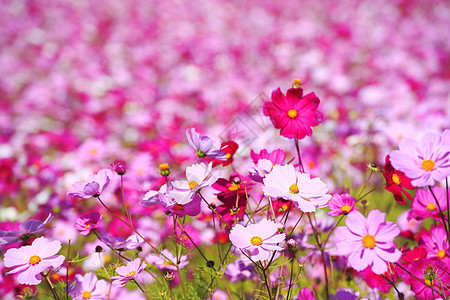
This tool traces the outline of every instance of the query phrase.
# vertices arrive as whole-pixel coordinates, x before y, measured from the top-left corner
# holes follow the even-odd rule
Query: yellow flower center
[[[90,224],[88,224],[84,227],[87,229],[91,228],[90,227]]]
[[[293,194],[298,194],[299,190],[298,186],[296,185],[298,184],[292,184],[289,188],[289,192]]]
[[[98,153],[98,149],[96,148],[90,148],[89,150],[89,154],[94,155],[96,155]]]
[[[392,180],[395,184],[400,185],[400,178],[397,174],[393,174],[392,179]]]
[[[431,281],[427,279],[424,280],[427,286],[432,286],[433,284],[432,279]]]
[[[159,166],[160,171],[161,170],[169,170],[170,166],[169,168],[169,164],[165,163],[161,164]]]
[[[428,203],[427,205],[427,209],[430,211],[432,211],[436,209],[436,208],[435,204],[431,203]]]
[[[134,271],[132,271],[126,275],[126,277],[135,275],[137,273]]]
[[[164,261],[163,264],[165,266],[170,266],[171,265],[168,261]]]
[[[364,236],[362,240],[363,246],[370,249],[374,248],[376,243],[374,236],[368,234]]]
[[[446,251],[442,249],[437,252],[437,256],[442,259],[443,258],[446,256],[445,252]]]
[[[293,82],[292,87],[295,88],[300,88],[302,87],[302,83],[300,79],[295,79]]]
[[[346,213],[350,212],[351,208],[351,206],[347,205],[345,205],[341,207],[340,210],[341,211],[345,211]]]
[[[427,159],[422,161],[421,166],[424,170],[428,171],[432,171],[433,170],[435,166],[435,162],[432,160]]]
[[[253,245],[257,246],[262,244],[262,238],[258,237],[259,236],[256,236],[252,237],[250,241],[252,245]]]
[[[91,297],[91,293],[88,291],[84,291],[82,294],[83,299],[90,299]]]
[[[294,109],[292,109],[287,112],[289,118],[293,119],[297,117],[298,114],[296,110]]]
[[[191,190],[197,187],[198,185],[199,184],[195,181],[190,181],[189,183],[189,187]]]
[[[228,160],[231,156],[231,153],[226,153],[226,157]]]
[[[239,189],[240,185],[233,182],[229,187],[230,192],[231,191],[235,191]]]
[[[39,256],[35,255],[34,255],[30,257],[29,262],[31,265],[35,265],[39,263],[41,260],[41,258]]]

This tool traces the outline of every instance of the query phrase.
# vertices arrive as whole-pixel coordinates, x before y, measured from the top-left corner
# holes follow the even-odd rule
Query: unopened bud
[[[370,164],[369,164],[366,166],[374,172],[379,172],[380,170],[376,163],[372,163]]]
[[[213,268],[215,264],[214,261],[210,260],[209,261],[208,260],[206,264],[209,268]]]
[[[170,175],[171,171],[169,164],[165,163],[161,164],[160,164],[158,169],[161,176],[166,177],[168,177]]]
[[[99,253],[103,252],[103,248],[102,247],[98,245],[98,246],[95,247],[95,252]]]
[[[119,161],[112,164],[111,163],[111,167],[117,174],[121,176],[125,174],[126,172],[126,170],[125,163]]]
[[[289,249],[293,250],[297,247],[298,243],[294,240],[293,239],[289,239],[286,243],[286,245],[287,245]]]
[[[176,277],[175,276],[173,272],[167,272],[165,276],[166,279],[168,280],[172,280]]]
[[[277,229],[279,233],[282,233],[286,231],[286,227],[281,223],[276,224],[278,225],[278,229]]]

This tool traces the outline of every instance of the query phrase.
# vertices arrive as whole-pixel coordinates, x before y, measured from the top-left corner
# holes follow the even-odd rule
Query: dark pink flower
[[[422,246],[424,246],[427,251],[429,257],[437,257],[441,259],[445,259],[448,260],[449,258],[448,252],[449,248],[449,244],[447,240],[447,236],[444,227],[434,227],[429,234],[423,232],[420,238],[421,242],[423,242]]]
[[[82,235],[88,235],[92,229],[98,228],[99,224],[102,219],[102,215],[97,212],[91,212],[77,219],[75,225],[75,229],[80,230],[79,234]]]
[[[322,122],[322,114],[316,110],[320,102],[319,98],[314,93],[310,93],[303,97],[303,88],[292,88],[287,91],[286,96],[281,92],[280,87],[272,92],[271,102],[266,102],[263,108],[264,115],[269,116],[275,128],[281,129],[281,135],[288,138],[295,138],[302,139],[307,135],[309,136],[313,133],[311,127],[316,126]]]
[[[328,203],[328,207],[332,210],[328,212],[328,215],[333,216],[337,216],[349,213],[359,208],[354,206],[355,204],[355,199],[351,196],[348,194],[334,194]]]
[[[416,195],[411,204],[411,210],[408,214],[408,219],[415,218],[413,219],[420,220],[430,217],[436,220],[442,220],[440,216],[439,209],[435,199],[433,195],[435,195],[441,209],[443,211],[447,210],[447,198],[445,189],[437,186],[432,188],[433,194],[432,194],[429,189],[421,189],[417,190]]]
[[[413,291],[418,299],[436,299],[440,297],[439,293],[447,298],[450,294],[449,286],[450,278],[448,267],[446,264],[442,264],[441,260],[437,258],[423,258],[413,262],[409,265],[408,270],[413,276],[409,276],[409,282]]]

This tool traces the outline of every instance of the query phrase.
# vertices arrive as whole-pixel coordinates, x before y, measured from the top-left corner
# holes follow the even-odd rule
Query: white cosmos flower
[[[174,189],[168,192],[167,196],[174,199],[175,202],[181,205],[183,205],[192,201],[194,195],[201,189],[212,185],[219,178],[218,171],[212,170],[212,162],[207,165],[203,163],[195,164],[191,166],[186,168],[186,176],[187,180],[178,180],[172,182]]]
[[[318,178],[311,179],[309,174],[297,172],[292,165],[275,165],[272,170],[263,180],[264,186],[262,187],[265,196],[276,198],[283,198],[292,201],[298,208],[304,212],[312,212],[316,211],[316,207],[322,207],[326,206],[332,195],[326,194],[328,190],[327,185]]]

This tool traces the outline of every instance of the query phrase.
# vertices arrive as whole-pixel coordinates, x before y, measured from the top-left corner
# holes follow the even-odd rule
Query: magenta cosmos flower
[[[328,215],[333,216],[337,216],[349,213],[359,208],[354,206],[355,204],[355,199],[350,195],[346,193],[344,194],[334,194],[331,199],[328,203],[328,207],[332,210],[328,212]]]
[[[113,285],[118,286],[124,286],[129,280],[136,279],[139,274],[144,270],[147,265],[144,261],[141,265],[141,258],[137,258],[132,261],[128,262],[126,266],[121,266],[115,269],[115,272],[119,275],[111,277],[111,280],[113,280]]]
[[[278,226],[275,222],[264,219],[255,224],[250,224],[246,227],[239,224],[233,227],[229,235],[229,237],[233,245],[240,249],[244,253],[248,254],[253,261],[263,261],[268,259],[271,255],[273,251],[279,251],[284,249],[277,245],[285,240],[285,233],[278,233]]]
[[[366,219],[361,213],[354,211],[349,213],[345,221],[346,226],[337,227],[335,235],[336,239],[336,247],[339,253],[348,258],[348,264],[354,269],[361,272],[369,266],[375,274],[383,274],[388,270],[387,266],[387,262],[395,262],[399,260],[401,256],[401,252],[396,247],[394,240],[400,233],[399,227],[393,222],[385,222],[385,214],[377,210],[372,210]]]
[[[275,165],[271,173],[266,175],[267,176],[263,179],[264,185],[262,188],[265,196],[276,198],[283,198],[294,202],[297,207],[304,212],[312,212],[316,211],[316,207],[325,207],[332,196],[327,194],[328,188],[325,183],[318,178],[311,179],[309,174],[297,172],[292,165],[287,165],[283,166],[279,165]]]
[[[112,177],[114,173],[108,169],[101,169],[97,174],[93,175],[89,175],[86,182],[76,182],[72,185],[76,192],[69,192],[68,195],[75,198],[80,199],[88,199],[94,197],[98,197],[106,188],[109,184]]]
[[[24,246],[17,249],[10,249],[5,253],[4,262],[5,266],[13,269],[6,274],[19,273],[17,279],[20,284],[36,285],[42,281],[41,273],[47,269],[55,269],[61,266],[66,258],[62,255],[57,255],[57,254],[61,248],[61,243],[58,241],[48,241],[45,237],[40,237],[33,241],[32,245]]]
[[[390,161],[394,168],[404,173],[411,181],[412,185],[417,187],[432,186],[437,182],[444,180],[448,176],[450,175],[450,145],[445,144],[439,135],[431,133],[426,133],[420,141],[420,142],[407,138],[402,139],[399,144],[399,150],[395,150],[390,153]]]
[[[408,220],[413,218],[417,220],[421,220],[430,217],[436,220],[442,220],[440,216],[439,209],[437,205],[433,195],[429,189],[418,189],[415,196],[411,204],[411,210],[408,214]],[[432,190],[438,201],[440,207],[442,211],[447,210],[447,202],[446,189],[436,186],[432,188]]]
[[[281,129],[280,134],[285,137],[303,139],[306,135],[311,136],[312,132],[311,126],[317,126],[322,120],[322,114],[316,110],[320,102],[319,98],[314,93],[310,93],[303,97],[303,88],[292,88],[287,91],[286,96],[281,92],[280,87],[272,92],[271,98],[272,102],[265,102],[263,109],[264,115],[269,116],[275,128]]]
[[[102,215],[100,213],[96,212],[91,212],[81,217],[77,218],[75,225],[75,229],[79,230],[79,234],[82,235],[88,235],[92,229],[94,229],[98,228],[100,224],[99,224],[102,219]]]
[[[84,299],[95,300],[106,299],[109,289],[108,283],[104,280],[98,280],[96,275],[93,273],[88,273],[83,276],[80,274],[75,274],[75,282],[70,285],[69,289],[69,294],[73,300],[86,300]]]
[[[436,258],[421,258],[414,261],[408,266],[408,270],[413,276],[409,276],[409,282],[413,291],[418,299],[439,299],[443,295],[446,300],[450,293],[449,286],[450,276],[446,267],[442,263],[442,261]]]

